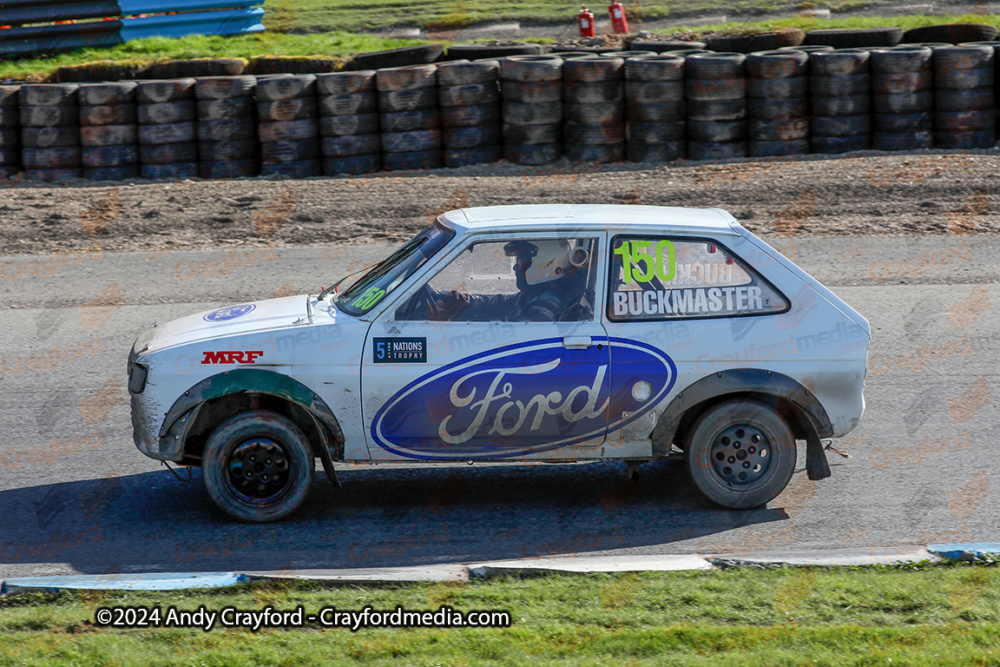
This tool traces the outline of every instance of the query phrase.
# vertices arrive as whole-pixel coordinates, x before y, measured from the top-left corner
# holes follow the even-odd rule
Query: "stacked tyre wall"
[[[835,49],[817,45],[746,54],[694,50],[659,53],[573,53],[407,66],[380,70],[293,75],[223,76],[85,84],[29,84],[0,86],[0,177],[34,180],[151,178],[228,178],[275,174],[293,178],[485,164],[502,158],[521,165],[545,165],[565,156],[573,161],[650,162],[837,153],[872,148],[887,150],[990,148],[997,142],[997,42],[957,45],[904,45],[871,49]]]

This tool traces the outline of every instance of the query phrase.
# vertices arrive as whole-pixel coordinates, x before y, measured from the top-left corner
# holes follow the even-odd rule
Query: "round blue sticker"
[[[203,319],[210,322],[217,322],[235,319],[249,313],[257,307],[253,304],[243,304],[221,308],[206,314]]]

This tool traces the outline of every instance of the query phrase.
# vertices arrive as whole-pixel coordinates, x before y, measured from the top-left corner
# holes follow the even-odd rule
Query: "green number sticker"
[[[374,286],[368,288],[354,304],[357,307],[363,310],[367,310],[377,304],[385,294],[385,290]]]
[[[667,240],[658,240],[653,254],[641,250],[652,247],[652,241],[646,240],[637,240],[632,242],[626,242],[614,249],[613,254],[622,256],[623,277],[626,284],[634,281],[640,283],[650,282],[655,275],[661,282],[669,282],[675,278],[675,249],[673,243]],[[667,258],[663,259],[663,250],[666,250]]]

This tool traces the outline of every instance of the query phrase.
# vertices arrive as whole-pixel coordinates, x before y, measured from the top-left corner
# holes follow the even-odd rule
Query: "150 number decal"
[[[614,254],[622,256],[622,260],[625,283],[637,282],[641,283],[650,282],[655,275],[661,282],[669,282],[675,278],[675,249],[673,243],[667,240],[657,240],[653,254],[641,250],[652,247],[653,242],[648,240],[637,240],[625,242],[614,250]],[[665,262],[663,256],[664,249],[668,253]]]
[[[353,305],[363,310],[368,310],[380,301],[385,294],[385,290],[374,286],[367,289],[358,299]]]

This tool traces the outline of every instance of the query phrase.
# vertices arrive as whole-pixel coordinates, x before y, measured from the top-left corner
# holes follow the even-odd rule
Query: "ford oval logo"
[[[405,457],[427,459],[481,459],[514,457],[584,443],[599,444],[605,435],[625,426],[662,402],[676,381],[676,366],[664,352],[648,344],[621,338],[593,338],[591,348],[567,349],[559,338],[517,344],[467,357],[418,378],[392,396],[375,414],[371,427],[372,439],[382,448]]]
[[[249,313],[255,309],[257,305],[251,304],[241,304],[232,306],[224,307],[208,313],[203,318],[205,321],[214,322],[226,321],[240,317]]]

